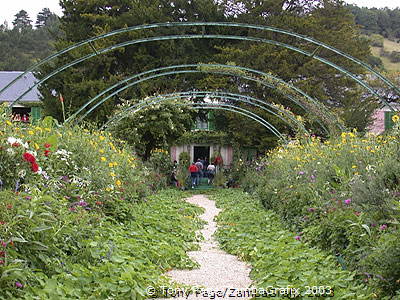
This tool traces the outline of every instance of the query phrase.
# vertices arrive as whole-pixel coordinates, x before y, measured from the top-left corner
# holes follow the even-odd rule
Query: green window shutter
[[[215,130],[215,120],[213,112],[208,112],[208,129],[211,130]]]
[[[41,108],[39,107],[31,107],[31,116],[32,122],[35,122],[41,119]]]
[[[393,128],[394,124],[393,120],[392,122],[392,117],[395,113],[390,111],[386,111],[388,112],[385,112],[384,119],[385,130],[388,130]]]

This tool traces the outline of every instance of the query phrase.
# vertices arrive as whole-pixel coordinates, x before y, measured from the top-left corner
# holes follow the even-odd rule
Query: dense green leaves
[[[23,10],[16,14],[16,18],[13,22],[14,27],[11,29],[4,25],[0,25],[0,70],[5,71],[23,71],[39,60],[44,58],[51,54],[54,50],[52,44],[53,40],[60,34],[58,27],[59,23],[57,16],[47,9],[43,9],[38,15],[38,20],[36,24],[36,28],[33,28],[28,14]]]
[[[218,207],[223,208],[223,212],[218,217],[219,229],[217,233],[217,238],[223,249],[249,262],[253,267],[251,276],[258,288],[267,289],[271,287],[278,288],[290,287],[300,289],[301,295],[300,299],[307,299],[311,297],[334,297],[334,299],[374,299],[363,285],[354,279],[354,273],[341,270],[335,258],[311,247],[302,241],[302,237],[286,231],[275,212],[265,210],[257,200],[239,190],[225,190],[213,193],[213,197],[216,201]],[[313,287],[324,287],[319,290],[314,288],[312,293]]]

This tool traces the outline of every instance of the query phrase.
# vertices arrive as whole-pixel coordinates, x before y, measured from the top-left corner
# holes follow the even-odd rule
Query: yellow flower
[[[107,165],[111,168],[113,167],[113,163],[111,162]]]
[[[106,138],[104,136],[99,136],[100,141],[102,141]]]
[[[28,132],[29,135],[34,135],[34,131],[31,130],[29,131]]]
[[[98,151],[102,154],[105,152],[103,151],[105,150],[101,149]]]
[[[123,183],[119,180],[118,180],[115,182],[117,186],[121,186],[122,184]]]
[[[37,150],[40,148],[38,144],[36,143],[34,143],[34,148]]]
[[[109,192],[112,191],[112,188],[108,187],[105,189],[105,190]]]
[[[400,117],[397,115],[393,115],[392,117],[392,121],[395,123],[397,123],[400,119]]]
[[[116,177],[116,174],[112,172],[110,172],[110,176],[115,177]]]
[[[358,167],[355,165],[352,166],[353,170],[354,169]]]
[[[107,160],[106,157],[101,157],[101,160],[104,162]]]

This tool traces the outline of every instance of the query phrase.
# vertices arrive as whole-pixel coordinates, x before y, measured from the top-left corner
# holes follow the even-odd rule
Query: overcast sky
[[[32,20],[35,21],[37,15],[43,8],[47,7],[53,12],[59,15],[62,15],[61,9],[59,6],[59,0],[1,0],[0,19],[0,24],[2,24],[6,19],[10,26],[14,19],[14,15],[18,12],[23,9],[27,11]],[[345,2],[358,5],[359,6],[376,7],[380,8],[385,6],[392,8],[400,7],[400,0],[345,0]]]

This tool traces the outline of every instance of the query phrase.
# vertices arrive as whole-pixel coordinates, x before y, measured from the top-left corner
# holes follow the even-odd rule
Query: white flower
[[[8,139],[7,140],[9,144],[13,144],[17,142],[17,139],[13,137],[8,137]]]
[[[20,139],[13,137],[8,137],[8,139],[7,140],[10,145],[12,145],[16,143],[21,145],[25,148],[27,149],[28,148],[28,144],[21,139]]]
[[[37,152],[32,150],[26,152],[29,153],[34,156],[37,157]]]
[[[24,170],[22,170],[18,172],[18,176],[21,178],[24,178],[26,175],[26,171]]]

